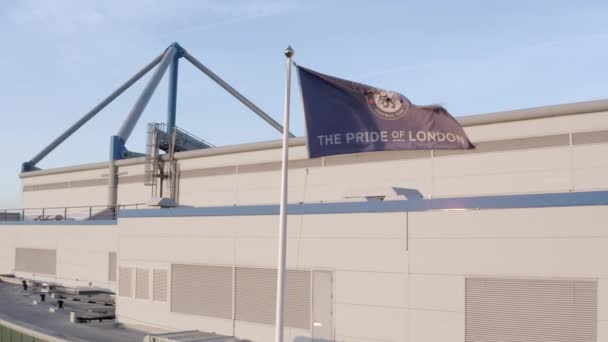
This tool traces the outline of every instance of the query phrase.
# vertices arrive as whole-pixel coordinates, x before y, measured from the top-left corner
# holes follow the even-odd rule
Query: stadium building
[[[608,262],[608,183],[608,99],[461,117],[457,118],[476,148],[472,150],[376,152],[308,159],[305,138],[290,139],[288,233],[285,320],[287,341],[382,341],[441,342],[537,341],[568,342],[608,341]],[[45,341],[84,340],[101,332],[109,340],[130,340],[125,329],[142,329],[172,341],[183,341],[180,335],[213,333],[225,340],[273,341],[274,336],[281,141],[215,147],[176,128],[150,124],[147,155],[113,159],[104,162],[42,170],[30,167],[21,173],[23,209],[0,211],[0,274],[4,274],[1,296],[20,296],[23,307],[0,305],[1,342],[5,331]],[[51,322],[58,317],[68,317],[70,309],[56,307],[56,295],[32,306],[28,299],[56,291],[67,301],[92,291],[116,293],[111,312],[106,318],[127,328]],[[83,322],[101,317],[75,313]],[[19,310],[37,313],[19,317]],[[117,181],[107,171],[115,169]],[[21,289],[22,278],[30,287]]]

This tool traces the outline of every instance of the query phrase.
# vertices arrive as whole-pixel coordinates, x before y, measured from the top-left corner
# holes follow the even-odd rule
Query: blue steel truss
[[[169,68],[169,88],[167,112],[167,133],[171,134],[176,124],[178,64],[179,59],[183,57],[228,92],[277,130],[282,133],[283,128],[280,124],[223,80],[190,54],[177,43],[173,43],[165,51],[108,96],[55,139],[32,158],[22,164],[22,172],[28,172],[38,170],[37,164],[56,148],[114,100],[151,70],[155,69],[153,74],[127,116],[116,135],[111,136],[110,143],[110,162],[139,155],[138,153],[128,151],[125,145],[154,92],[165,73]]]

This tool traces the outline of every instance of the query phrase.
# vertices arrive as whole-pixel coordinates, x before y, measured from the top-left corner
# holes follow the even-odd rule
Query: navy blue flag
[[[469,149],[474,147],[457,121],[442,107],[437,105],[419,106],[413,104],[401,94],[326,75],[298,66],[299,79],[303,100],[307,132],[309,157],[313,158],[333,155],[375,151],[394,150]]]

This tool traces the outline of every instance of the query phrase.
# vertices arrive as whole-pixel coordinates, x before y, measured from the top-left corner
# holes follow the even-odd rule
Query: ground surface
[[[148,333],[143,331],[123,327],[111,321],[84,323],[69,323],[69,317],[70,311],[86,312],[88,310],[114,310],[103,305],[78,302],[65,299],[64,309],[57,309],[55,313],[49,311],[49,307],[55,307],[55,299],[47,298],[47,302],[40,302],[36,305],[32,304],[34,300],[41,300],[38,295],[29,291],[23,291],[20,286],[0,282],[0,319],[56,337],[76,342],[81,341],[141,342]]]

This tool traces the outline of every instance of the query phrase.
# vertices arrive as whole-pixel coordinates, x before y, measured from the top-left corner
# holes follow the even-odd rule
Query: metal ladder
[[[158,123],[149,123],[147,132],[146,153],[144,169],[144,185],[152,187],[152,197],[156,197],[157,191],[157,180],[159,172],[158,158],[159,156],[159,148]]]

